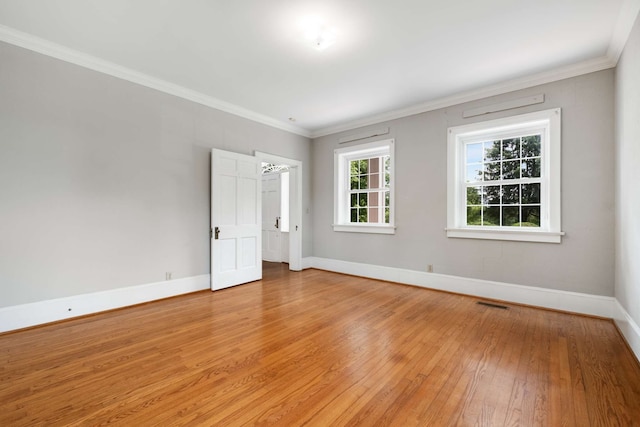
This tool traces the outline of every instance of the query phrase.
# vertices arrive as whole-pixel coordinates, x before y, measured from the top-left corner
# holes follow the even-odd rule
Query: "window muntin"
[[[448,143],[448,179],[447,236],[452,237],[549,242],[560,243],[562,234],[560,227],[560,142],[561,109],[544,111],[449,128]]]
[[[389,171],[390,155],[349,160],[349,181],[350,187],[349,192],[350,209],[349,222],[353,224],[362,223],[384,223],[389,224],[390,182],[390,175]]]
[[[466,226],[497,227],[540,227],[541,205],[540,193],[542,182],[541,174],[542,146],[543,132],[531,134],[518,135],[497,139],[464,143],[465,159]]]
[[[336,149],[334,153],[335,157],[335,192],[334,231],[342,231],[382,233],[393,234],[393,147],[394,141],[392,139]]]

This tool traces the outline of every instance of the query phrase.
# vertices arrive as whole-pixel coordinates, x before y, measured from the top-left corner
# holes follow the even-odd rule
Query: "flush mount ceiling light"
[[[326,49],[334,43],[337,37],[337,33],[336,29],[328,26],[323,22],[323,20],[317,17],[307,17],[302,20],[300,25],[305,39],[307,42],[311,43],[314,48],[321,51]]]

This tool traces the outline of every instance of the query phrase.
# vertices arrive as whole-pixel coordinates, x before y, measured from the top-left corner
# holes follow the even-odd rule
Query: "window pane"
[[[485,205],[493,205],[500,204],[500,199],[501,193],[499,184],[494,186],[484,186],[484,197],[483,201]]]
[[[484,142],[484,161],[497,161],[501,159],[501,141],[497,140],[493,141]]]
[[[350,212],[350,221],[353,222],[357,222],[358,218],[358,209],[351,209]]]
[[[368,197],[367,193],[359,193],[358,198],[359,196],[359,206],[362,207],[366,207],[368,204]]]
[[[540,204],[540,183],[535,183],[533,184],[522,184],[522,204]]]
[[[466,166],[466,182],[473,182],[482,181],[483,169],[483,165],[481,164],[470,164]]]
[[[369,182],[370,188],[379,188],[381,187],[380,182],[380,174],[376,173],[375,174],[371,174],[370,177]]]
[[[483,159],[482,151],[483,151],[483,143],[474,143],[472,144],[466,144],[466,163],[481,163]]]
[[[368,175],[360,175],[359,179],[359,183],[360,189],[367,189],[369,188],[368,183]]]
[[[483,226],[500,226],[500,206],[492,206],[490,207],[483,207]]]
[[[358,176],[351,176],[350,181],[350,189],[355,190],[357,190],[359,185],[359,180]]]
[[[358,211],[358,222],[368,222],[368,217],[367,208],[360,208]]]
[[[522,178],[536,178],[541,176],[540,173],[541,169],[540,165],[541,165],[540,157],[535,159],[527,159],[522,161]]]
[[[522,206],[522,227],[540,227],[540,206]]]
[[[378,223],[379,221],[378,215],[379,209],[380,208],[374,207],[373,208],[369,208],[369,214],[368,219],[369,217],[369,223]]]
[[[520,157],[520,138],[513,138],[509,139],[504,139],[502,142],[502,159],[516,159]]]
[[[390,207],[390,192],[388,191],[386,192],[385,193],[385,205],[386,207]]]
[[[502,188],[503,193],[502,196],[502,204],[520,204],[520,185],[504,185]]]
[[[369,198],[368,203],[370,207],[375,207],[380,205],[380,201],[379,194],[378,192],[371,192],[373,193],[369,193]]]
[[[502,163],[502,167],[503,179],[507,180],[508,179],[520,179],[520,160],[515,160],[513,161],[506,161]]]
[[[541,135],[533,135],[531,136],[527,136],[522,138],[522,157],[524,158],[533,157],[537,157],[541,155]]]
[[[350,207],[357,207],[358,205],[358,199],[357,194],[351,194],[350,197]]]
[[[380,171],[380,162],[381,158],[379,157],[375,158],[370,159],[369,163],[370,169],[369,168],[369,173],[379,173]]]
[[[467,217],[466,224],[469,225],[482,225],[482,207],[478,206],[468,206],[467,209]]]
[[[493,162],[491,163],[486,163],[484,169],[484,181],[493,181],[501,179],[501,166],[500,162]]]
[[[514,206],[510,207],[502,207],[502,226],[520,226],[520,220],[519,216],[520,212],[520,208],[518,206]]]
[[[368,159],[364,159],[359,161],[359,172],[362,176],[362,174],[367,174],[369,170],[368,164],[369,160]]]
[[[387,187],[387,189],[390,185],[390,175],[387,171],[387,173],[385,173],[385,187]]]
[[[388,208],[385,208],[385,223],[390,223],[390,208],[386,207]]]
[[[480,187],[467,187],[467,205],[481,205],[482,203],[482,188]]]
[[[354,161],[350,161],[350,176],[355,176],[359,175],[359,161],[357,160],[352,160]]]

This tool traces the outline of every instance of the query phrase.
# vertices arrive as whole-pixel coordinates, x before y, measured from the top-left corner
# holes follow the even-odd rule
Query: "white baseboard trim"
[[[636,322],[631,317],[621,304],[616,299],[614,308],[615,310],[613,318],[617,326],[626,340],[639,362],[640,360],[640,328]]]
[[[609,318],[613,318],[615,299],[610,297],[579,293],[476,279],[381,266],[315,257],[304,258],[304,263],[314,268],[416,286],[521,304]]]
[[[613,318],[635,355],[640,361],[640,328],[615,298],[535,287],[526,286],[403,269],[314,257],[306,257],[302,259],[302,269],[314,268],[410,285],[445,291],[590,315]],[[5,332],[147,302],[202,290],[210,289],[210,275],[206,274],[198,276],[146,284],[93,293],[0,308],[0,332]]]
[[[5,332],[57,321],[133,305],[198,291],[210,289],[210,274],[146,284],[80,295],[0,308],[0,332]]]
[[[301,261],[303,271],[305,269],[313,268],[313,260],[316,258],[312,257],[303,257]]]

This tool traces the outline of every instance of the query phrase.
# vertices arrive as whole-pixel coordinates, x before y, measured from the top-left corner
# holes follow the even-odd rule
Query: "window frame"
[[[487,121],[452,127],[448,129],[447,229],[447,237],[553,243],[561,243],[561,239],[564,234],[561,229],[561,108],[552,109]],[[534,129],[542,130],[541,153],[540,227],[480,226],[466,224],[466,144],[482,140],[501,139],[508,134],[524,134]],[[504,179],[498,182],[504,185]]]
[[[339,232],[351,232],[385,234],[395,234],[395,211],[394,206],[395,202],[394,153],[395,139],[388,139],[346,147],[334,149],[334,217],[333,230]],[[350,161],[367,157],[377,157],[389,154],[389,173],[390,177],[389,188],[389,223],[350,223],[350,205],[349,201],[350,187]]]

